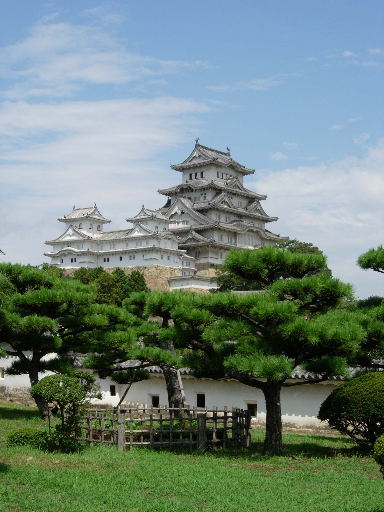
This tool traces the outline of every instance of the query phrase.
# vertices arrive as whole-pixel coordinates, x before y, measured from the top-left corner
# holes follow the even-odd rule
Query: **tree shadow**
[[[5,407],[0,406],[0,416],[2,419],[15,420],[24,420],[41,419],[41,415],[37,409],[13,409]]]
[[[308,459],[312,458],[325,459],[340,457],[349,457],[358,456],[362,457],[371,455],[372,451],[371,447],[357,445],[352,439],[321,436],[311,436],[303,435],[303,441],[297,440],[283,440],[283,452],[282,457],[291,457],[294,459]],[[250,448],[230,448],[224,449],[219,447],[215,449],[210,446],[204,453],[214,457],[223,458],[233,457],[239,459],[246,459],[258,457],[264,458],[263,453],[263,439],[253,440]],[[186,451],[172,451],[176,454],[186,454]],[[198,452],[194,452],[194,456],[199,456],[204,454]]]
[[[0,462],[0,473],[5,473],[9,471],[10,466],[7,464],[3,462]]]

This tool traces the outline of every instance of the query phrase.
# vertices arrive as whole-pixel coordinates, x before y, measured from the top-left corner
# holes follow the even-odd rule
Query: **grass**
[[[98,446],[84,449],[81,453],[70,455],[45,453],[28,447],[6,448],[7,431],[24,426],[43,427],[36,409],[7,403],[0,403],[0,510],[8,512],[71,512],[84,509],[102,512],[212,511],[315,512],[384,512],[384,483],[377,465],[370,456],[355,445],[351,440],[345,438],[284,434],[284,456],[267,458],[261,455],[263,432],[258,430],[253,431],[254,441],[250,452],[221,452],[198,454],[159,452],[141,449],[118,453],[116,447]]]

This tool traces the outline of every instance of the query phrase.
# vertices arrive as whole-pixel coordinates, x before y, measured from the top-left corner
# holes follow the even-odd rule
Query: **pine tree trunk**
[[[52,416],[49,409],[48,403],[42,398],[38,397],[34,397],[35,402],[37,406],[42,417],[43,419],[48,418],[49,415],[52,419]],[[29,376],[31,385],[31,387],[38,383],[39,382],[38,371],[36,368],[32,368],[29,372]]]
[[[267,381],[263,387],[263,391],[266,403],[266,436],[263,448],[263,454],[269,456],[282,454],[282,431],[281,408],[281,383],[274,381]]]
[[[178,407],[185,407],[186,404],[184,391],[181,380],[179,370],[178,370],[172,366],[165,365],[161,365],[165,380],[168,397],[169,406]]]

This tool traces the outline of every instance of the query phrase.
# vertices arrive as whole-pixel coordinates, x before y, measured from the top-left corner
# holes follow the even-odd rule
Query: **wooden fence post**
[[[126,441],[125,436],[125,416],[126,410],[124,409],[119,409],[118,414],[118,450],[120,451],[124,451],[125,449],[125,445]]]
[[[201,413],[197,414],[197,424],[198,428],[197,437],[197,450],[200,452],[204,452],[206,449],[207,434],[206,429],[206,413]]]

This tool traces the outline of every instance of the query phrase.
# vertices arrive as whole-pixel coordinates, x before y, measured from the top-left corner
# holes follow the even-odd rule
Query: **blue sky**
[[[257,171],[246,183],[249,188],[268,195],[264,206],[268,214],[280,218],[270,229],[280,234],[316,244],[327,254],[335,276],[354,284],[358,297],[384,293],[382,276],[356,268],[356,257],[367,249],[383,243],[384,139],[383,127],[384,11],[383,1],[242,1],[168,2],[150,1],[69,1],[47,2],[14,0],[0,3],[0,97],[1,247],[8,261],[37,264],[46,261],[44,241],[61,235],[61,225],[55,220],[76,206],[88,206],[96,202],[104,215],[112,219],[111,229],[124,228],[126,217],[136,214],[143,202],[147,207],[161,207],[164,199],[156,190],[179,183],[180,176],[168,167],[187,158],[198,135],[201,143],[224,151],[229,145],[233,158]]]

